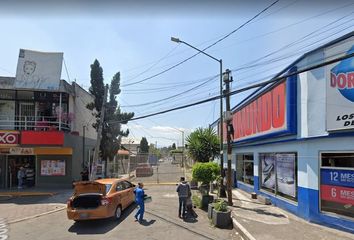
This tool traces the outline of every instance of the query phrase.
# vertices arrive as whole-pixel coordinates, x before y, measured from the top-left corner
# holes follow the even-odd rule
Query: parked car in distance
[[[100,179],[93,181],[82,181],[74,183],[74,192],[72,197],[67,202],[67,215],[68,219],[76,221],[99,219],[113,217],[118,220],[121,217],[122,211],[132,204],[135,199],[134,189],[135,185],[124,179],[110,178],[112,179]]]
[[[152,176],[153,174],[153,170],[152,166],[148,163],[140,163],[137,165],[136,172],[136,177],[143,177]]]

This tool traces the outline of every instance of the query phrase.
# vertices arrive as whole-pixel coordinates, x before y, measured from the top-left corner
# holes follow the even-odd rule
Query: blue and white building
[[[315,69],[292,75],[317,64],[325,63],[338,58],[348,56],[354,53],[354,31],[344,36],[305,54],[278,74],[275,78],[285,77],[281,80],[260,88],[232,109],[232,118],[234,130],[233,141],[232,163],[236,171],[236,187],[249,192],[253,192],[269,197],[273,204],[305,219],[310,221],[344,230],[354,233],[354,57],[352,56]]]

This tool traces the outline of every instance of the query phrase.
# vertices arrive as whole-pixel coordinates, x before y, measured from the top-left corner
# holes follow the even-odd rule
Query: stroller
[[[185,217],[188,218],[197,218],[198,216],[194,210],[193,208],[194,208],[192,201],[191,196],[189,196],[186,201],[186,213]]]

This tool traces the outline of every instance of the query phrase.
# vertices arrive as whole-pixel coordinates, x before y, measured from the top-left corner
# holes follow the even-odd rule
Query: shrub
[[[212,181],[216,180],[220,174],[220,168],[218,164],[213,162],[210,162],[206,163],[197,163],[193,166],[192,171],[192,175],[193,179],[204,184],[208,184]]]
[[[227,201],[221,200],[214,203],[214,209],[217,211],[223,212],[227,212],[228,208],[226,207],[228,206],[226,202]]]
[[[199,208],[203,207],[202,206],[201,198],[199,196],[195,195],[193,195],[192,198],[193,205]]]

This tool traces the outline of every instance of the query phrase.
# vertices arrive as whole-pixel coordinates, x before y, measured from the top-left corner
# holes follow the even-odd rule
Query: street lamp
[[[220,166],[221,170],[220,191],[220,197],[226,197],[226,194],[223,182],[224,175],[223,166],[223,90],[222,88],[223,84],[222,63],[222,59],[218,59],[199,49],[191,45],[184,41],[180,40],[180,39],[175,37],[171,37],[171,41],[178,43],[182,43],[190,47],[203,54],[216,61],[219,62],[220,70],[219,68],[220,84],[220,120],[219,125],[220,139]]]

